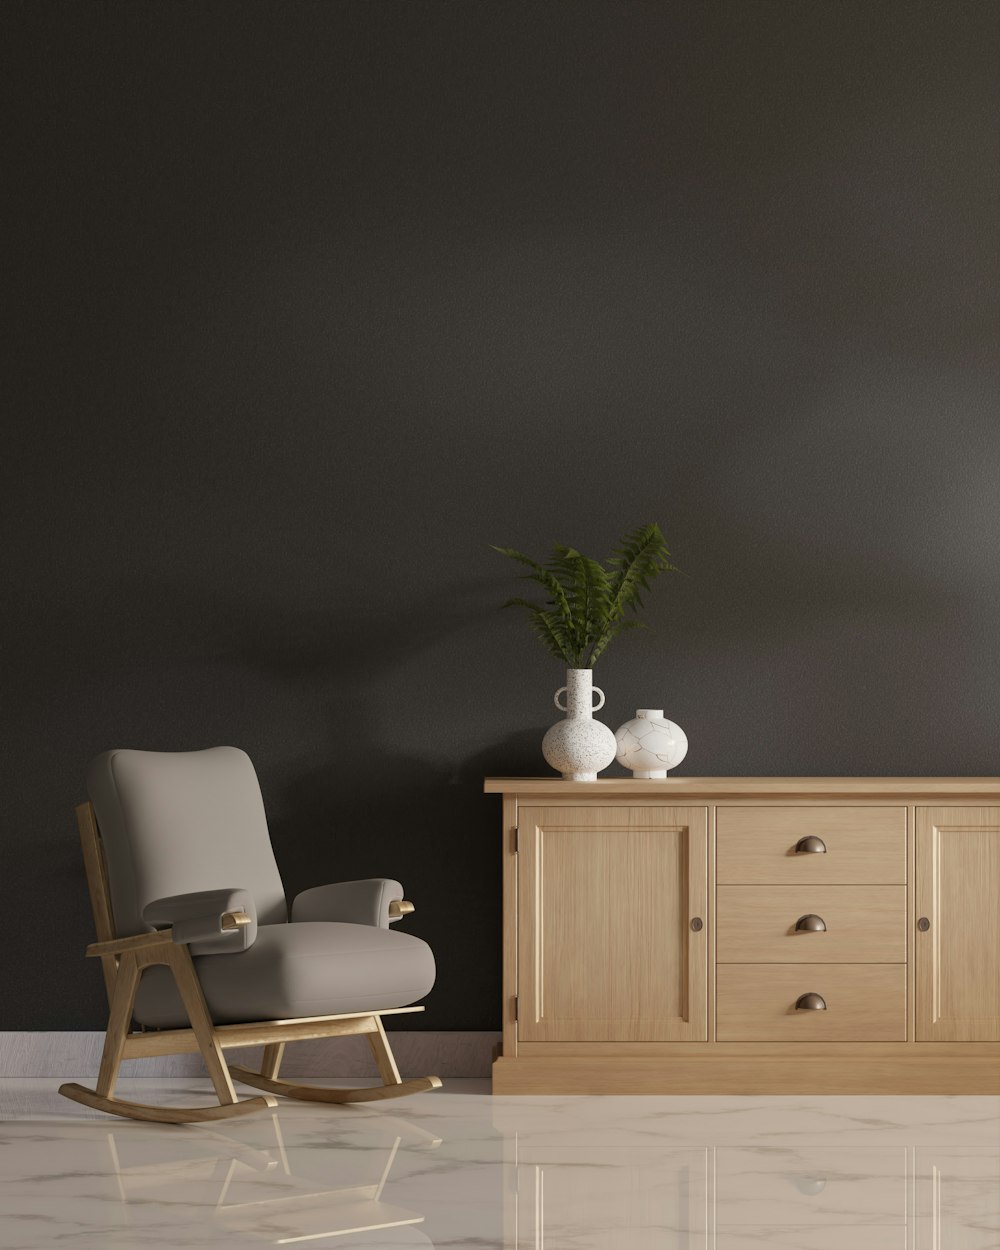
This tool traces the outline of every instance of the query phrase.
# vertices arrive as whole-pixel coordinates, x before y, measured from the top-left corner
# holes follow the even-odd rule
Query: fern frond
[[[626,629],[644,627],[643,623],[625,615],[628,610],[635,614],[643,607],[641,593],[648,590],[651,580],[663,571],[679,571],[668,561],[669,553],[658,525],[652,523],[627,533],[606,566],[565,545],[557,544],[545,565],[516,549],[496,546],[491,549],[528,567],[522,578],[536,583],[548,594],[544,606],[524,598],[512,598],[503,605],[528,608],[533,629],[550,651],[570,667],[592,667],[614,637]]]
[[[609,560],[615,570],[611,580],[611,620],[617,620],[628,608],[636,612],[643,606],[640,591],[649,589],[649,580],[664,571],[675,571],[668,558],[669,552],[658,525],[651,524],[639,528],[626,535],[621,545]]]
[[[608,602],[608,573],[600,563],[584,556],[574,548],[558,545],[554,550],[549,565],[567,586],[572,610],[573,629],[577,653],[587,652],[602,629]]]
[[[576,657],[564,630],[552,614],[536,608],[532,614],[532,624],[536,633],[552,653],[570,667],[576,667]]]

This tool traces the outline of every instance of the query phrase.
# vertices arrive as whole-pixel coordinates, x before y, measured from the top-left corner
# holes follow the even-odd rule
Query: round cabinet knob
[[[703,920],[699,917],[695,917],[690,922],[690,929],[694,932],[700,932],[703,928]]]
[[[819,916],[815,914],[807,914],[800,917],[795,924],[795,932],[824,932],[828,930],[825,921]]]
[[[921,917],[917,923],[917,927],[920,932],[927,932],[930,928],[930,920],[926,917]]]
[[[823,1011],[827,1010],[827,1005],[823,997],[815,993],[808,993],[801,996],[796,1000],[795,1007],[796,1011]]]
[[[827,848],[824,842],[821,838],[812,835],[801,838],[795,845],[794,850],[794,854],[817,853],[827,853]]]

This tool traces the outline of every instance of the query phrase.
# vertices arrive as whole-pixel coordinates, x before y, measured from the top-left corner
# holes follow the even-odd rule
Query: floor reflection
[[[254,1241],[283,1245],[378,1232],[386,1245],[425,1246],[433,1244],[416,1227],[424,1222],[424,1214],[387,1202],[384,1193],[395,1159],[405,1140],[408,1149],[433,1149],[441,1141],[418,1127],[386,1117],[373,1127],[363,1148],[328,1143],[325,1149],[285,1139],[279,1112],[268,1117],[272,1143],[251,1146],[222,1131],[197,1129],[180,1135],[147,1134],[138,1139],[126,1128],[106,1133],[109,1171],[121,1203],[139,1212],[153,1212],[165,1201],[178,1208],[196,1208],[209,1213],[216,1232],[245,1242]]]
[[[0,1246],[20,1250],[69,1246],[90,1249],[312,1245],[369,1248],[436,1246],[472,1250],[907,1250],[996,1250],[1000,1245],[1000,1100],[985,1098],[491,1098],[484,1082],[450,1082],[444,1090],[384,1106],[327,1107],[284,1102],[276,1112],[218,1126],[165,1126],[116,1121],[69,1106],[54,1093],[57,1082],[0,1081]],[[128,1097],[182,1103],[209,1096],[199,1081],[132,1081]]]

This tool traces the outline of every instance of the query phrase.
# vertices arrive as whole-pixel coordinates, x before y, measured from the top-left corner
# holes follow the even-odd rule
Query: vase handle
[[[565,686],[558,689],[554,696],[554,702],[557,709],[562,712],[567,712],[568,709],[566,705],[559,702],[559,697],[568,690]],[[596,694],[600,696],[600,701],[592,706],[592,711],[600,710],[604,705],[606,701],[604,691],[597,687],[592,687],[592,693]]]

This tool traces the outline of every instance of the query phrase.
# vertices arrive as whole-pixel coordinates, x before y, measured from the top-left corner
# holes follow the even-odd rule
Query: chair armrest
[[[170,929],[170,938],[174,943],[188,945],[192,955],[198,955],[241,952],[252,946],[257,934],[256,909],[251,895],[246,890],[235,888],[200,891],[167,897],[149,902],[142,911],[142,918],[147,924]]]
[[[357,881],[336,883],[309,889],[296,896],[291,905],[291,922],[328,921],[369,925],[384,928],[413,910],[412,904],[406,903],[400,883],[390,879],[368,879]]]

